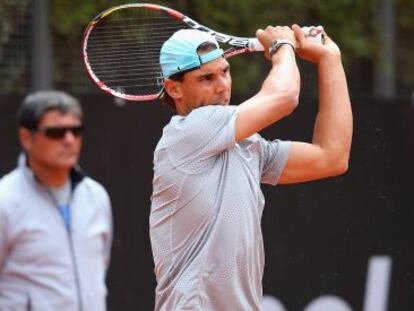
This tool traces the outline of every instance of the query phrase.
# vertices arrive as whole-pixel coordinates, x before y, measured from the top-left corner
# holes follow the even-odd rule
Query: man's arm
[[[292,142],[289,158],[285,168],[278,183],[294,183],[317,179],[341,174],[347,170],[351,145],[353,124],[351,107],[344,70],[339,49],[331,39],[327,37],[323,46],[307,42],[302,32],[298,26],[294,24],[293,29],[299,44],[298,55],[305,59],[315,63],[318,69],[319,83],[319,109],[315,123],[312,143]]]
[[[8,245],[7,236],[8,238],[7,229],[8,227],[5,214],[4,207],[1,201],[0,202],[0,275],[4,264],[7,259],[8,255]]]
[[[239,105],[239,110],[238,117],[236,121],[236,140],[241,141],[291,113],[297,106],[300,88],[300,76],[295,57],[295,53],[290,45],[284,43],[271,58],[272,68],[264,82],[260,90],[256,95]],[[296,40],[293,31],[288,27],[273,27],[269,26],[264,30],[258,30],[257,37],[265,48],[265,52],[275,39],[287,39],[296,45]]]

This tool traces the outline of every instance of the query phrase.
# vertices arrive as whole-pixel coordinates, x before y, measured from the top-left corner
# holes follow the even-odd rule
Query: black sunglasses
[[[67,132],[69,131],[71,132],[73,136],[78,137],[82,135],[84,129],[84,125],[77,125],[79,126],[63,127],[49,127],[41,129],[36,129],[32,132],[38,132],[42,133],[45,137],[52,139],[60,139],[64,138]]]

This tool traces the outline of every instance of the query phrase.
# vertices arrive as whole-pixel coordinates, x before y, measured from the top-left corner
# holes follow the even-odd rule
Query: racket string
[[[88,43],[86,47],[87,60],[95,76],[110,89],[125,94],[143,96],[150,94],[159,94],[163,86],[163,80],[159,60],[159,53],[162,45],[177,29],[190,28],[185,23],[163,12],[138,8],[132,10],[121,10],[108,15],[98,22],[89,34]]]

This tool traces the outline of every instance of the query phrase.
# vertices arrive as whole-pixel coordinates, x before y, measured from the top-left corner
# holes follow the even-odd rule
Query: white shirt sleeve
[[[291,144],[290,141],[282,141],[280,140],[268,141],[262,138],[261,137],[262,153],[262,160],[263,166],[262,170],[261,183],[276,185],[281,175],[289,157],[290,147]]]
[[[167,131],[167,135],[164,139],[168,140],[167,144],[174,147],[168,149],[168,154],[171,160],[176,166],[188,171],[198,171],[208,166],[208,162],[213,160],[217,156],[227,149],[234,147],[236,143],[235,132],[235,123],[238,110],[236,106],[227,106],[211,105],[198,108],[185,117],[179,116],[174,117]]]

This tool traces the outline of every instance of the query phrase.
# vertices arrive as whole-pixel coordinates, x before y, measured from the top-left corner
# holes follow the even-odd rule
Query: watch
[[[291,46],[294,51],[295,51],[295,47],[293,43],[289,40],[285,39],[277,39],[275,40],[274,40],[269,48],[269,53],[270,57],[272,57],[282,45],[287,44]]]

